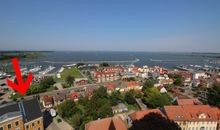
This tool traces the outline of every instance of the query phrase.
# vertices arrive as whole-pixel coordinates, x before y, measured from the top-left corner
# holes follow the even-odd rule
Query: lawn
[[[68,75],[72,76],[76,78],[83,78],[83,77],[79,71],[78,72],[77,68],[73,67],[69,68],[65,68],[63,72],[61,74],[61,79],[64,80],[65,80]]]
[[[140,109],[138,105],[137,103],[136,105],[136,103],[132,105],[131,104],[127,104],[126,102],[125,106],[126,105],[129,111],[134,110],[135,111],[139,111]]]

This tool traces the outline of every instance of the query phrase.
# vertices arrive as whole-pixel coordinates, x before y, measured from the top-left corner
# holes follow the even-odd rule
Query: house
[[[218,125],[219,127],[219,122],[220,118],[219,117],[220,111],[218,108],[212,107],[208,105],[182,105],[178,106],[166,106],[164,107],[164,111],[167,117],[175,122],[180,126],[182,130],[219,130]]]
[[[128,123],[130,127],[132,125],[132,121],[133,122],[137,120],[141,120],[140,119],[144,118],[144,116],[148,115],[150,113],[158,113],[165,117],[165,115],[158,109],[148,109],[150,110],[146,110],[138,111],[133,113],[128,116]]]
[[[127,81],[126,83],[126,81],[122,83],[122,89],[123,87],[124,91],[128,91],[133,90],[139,91],[143,88],[142,87],[139,82],[135,81]]]
[[[162,93],[167,93],[167,91],[165,87],[163,86],[159,86],[157,87],[161,94]]]
[[[210,77],[207,73],[203,72],[196,72],[196,74],[195,72],[193,76],[194,78],[195,79],[204,78],[205,79]]]
[[[83,96],[90,98],[92,97],[94,91],[98,89],[100,87],[98,86],[91,86],[93,87],[89,87],[85,88],[85,94],[84,92],[85,95]]]
[[[177,99],[177,104],[180,105],[195,105],[202,104],[197,98],[185,99],[187,98],[183,99]]]
[[[71,100],[78,101],[78,99],[80,96],[81,95],[77,92],[73,92],[69,94],[68,98]]]
[[[58,105],[67,99],[67,93],[68,95],[67,91],[61,91],[63,92],[59,92],[54,95],[54,101],[55,105]]]
[[[120,76],[115,72],[95,72],[94,75],[94,80],[98,83],[106,82],[110,82],[120,79]]]
[[[155,72],[157,72],[161,74],[161,75],[169,73],[168,72],[168,70],[160,67],[159,66],[155,66],[151,69]]]
[[[117,105],[112,107],[112,110],[114,114],[124,112],[128,112],[128,109],[126,105],[122,103],[120,103]]]
[[[133,78],[137,77],[136,73],[130,72],[124,72],[122,73],[121,74],[121,78],[124,79],[129,78]]]
[[[44,97],[43,95],[42,101],[43,107],[46,108],[52,108],[54,104],[54,102],[53,97],[51,97],[47,95],[45,95]]]
[[[88,122],[90,123],[85,124],[85,130],[127,130],[127,128],[125,124],[121,118],[119,117],[112,117],[108,118],[100,119],[99,120]]]
[[[88,79],[86,78],[76,78],[74,82],[75,87],[76,86],[81,86],[89,84],[88,83]]]
[[[43,119],[41,111],[38,100],[34,98],[33,99],[18,101],[20,102],[16,102],[5,104],[0,106],[0,130],[44,130],[43,123]]]
[[[117,86],[115,84],[109,83],[106,85],[107,91],[107,93],[110,94],[115,90]]]
[[[101,68],[104,70],[102,71],[109,72],[124,72],[126,70],[121,66],[108,66],[110,67],[105,67]]]

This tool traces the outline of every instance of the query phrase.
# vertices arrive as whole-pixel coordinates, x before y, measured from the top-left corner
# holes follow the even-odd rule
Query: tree
[[[144,102],[144,103],[148,105],[148,107],[152,108],[163,107],[165,105],[171,104],[170,103],[170,98],[169,96],[165,94],[161,94],[157,88],[155,87],[152,88],[147,91],[145,91],[144,96],[142,99]]]
[[[101,67],[105,67],[110,66],[109,63],[104,62],[99,65]]]
[[[154,87],[154,84],[152,80],[151,79],[147,79],[144,84],[143,87],[143,91],[144,91],[150,88]]]
[[[82,115],[77,113],[78,114],[74,114],[70,119],[70,120],[72,124],[75,128],[79,128],[82,123],[83,119]]]
[[[118,103],[122,101],[122,96],[120,92],[121,91],[113,91],[111,94],[110,98],[110,102],[112,106],[114,106],[118,104]]]
[[[60,116],[64,118],[67,117],[71,117],[77,110],[77,108],[75,102],[72,100],[67,100],[65,101],[58,106],[58,112]]]
[[[139,120],[134,121],[132,127],[128,130],[181,130],[181,128],[174,122],[162,116],[161,114],[157,113],[150,113],[148,114],[143,118]]]
[[[179,86],[181,86],[183,84],[182,80],[178,78],[178,79],[175,80],[173,84]]]
[[[67,84],[71,86],[72,85],[73,85],[74,80],[75,82],[75,77],[74,77],[70,75],[69,74],[66,78],[66,80]]]
[[[207,93],[208,97],[208,102],[211,106],[212,105],[220,107],[220,84],[214,84],[214,86],[213,87],[208,89],[208,95]]]
[[[111,116],[112,114],[111,104],[110,103],[109,96],[108,96],[106,88],[102,86],[103,87],[101,87],[94,92],[92,98],[91,96],[91,100],[89,100],[86,104],[85,108],[86,112],[86,115],[91,117],[94,121],[95,120],[99,118],[102,118]]]
[[[44,88],[45,89],[49,88],[49,87],[55,83],[54,79],[52,78],[54,77],[46,77],[40,81],[40,86]]]
[[[124,100],[129,104],[135,104],[136,102],[136,101],[133,95],[132,96],[132,92],[126,92],[125,95]]]

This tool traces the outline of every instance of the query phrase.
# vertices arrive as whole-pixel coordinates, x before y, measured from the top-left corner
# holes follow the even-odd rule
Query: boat
[[[180,70],[188,71],[191,70],[186,67],[182,65],[177,66],[175,67]]]
[[[44,75],[50,72],[56,68],[54,66],[50,66],[43,71],[39,72],[40,75]]]
[[[29,70],[30,72],[35,73],[39,71],[40,71],[42,66],[38,66]]]

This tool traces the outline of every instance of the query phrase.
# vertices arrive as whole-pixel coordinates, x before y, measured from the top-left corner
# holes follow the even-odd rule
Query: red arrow
[[[30,85],[31,82],[33,78],[32,72],[31,74],[30,72],[25,82],[23,82],[23,81],[19,65],[18,60],[17,58],[13,58],[12,61],[14,68],[15,73],[17,78],[18,84],[13,83],[12,81],[7,79],[8,86],[12,87],[12,88],[22,94],[25,94],[27,90]]]

